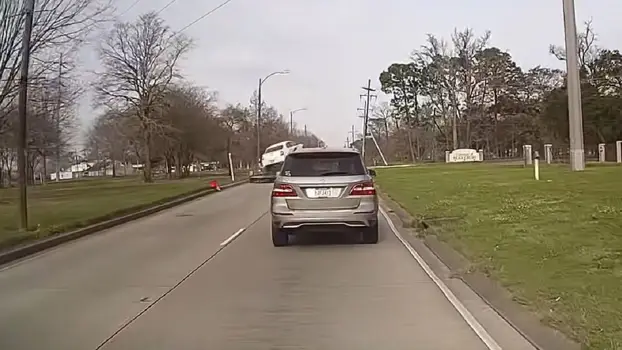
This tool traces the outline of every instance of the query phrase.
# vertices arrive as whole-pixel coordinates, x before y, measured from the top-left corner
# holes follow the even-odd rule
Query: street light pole
[[[296,112],[308,110],[305,108],[300,108],[292,111],[290,111],[290,135],[293,135],[293,116]]]
[[[572,171],[583,171],[585,167],[583,129],[583,121],[581,101],[580,75],[579,70],[577,40],[577,32],[574,0],[562,0],[563,4],[563,11],[565,34],[567,77],[567,84],[569,117],[570,165]]]
[[[261,127],[261,119],[262,97],[262,84],[272,76],[277,75],[284,75],[289,74],[290,70],[285,70],[283,71],[277,71],[272,73],[268,75],[264,78],[259,80],[258,88],[257,111],[257,122],[256,120],[257,128],[256,132],[257,144],[257,161],[260,162],[261,156],[261,139],[260,135]]]

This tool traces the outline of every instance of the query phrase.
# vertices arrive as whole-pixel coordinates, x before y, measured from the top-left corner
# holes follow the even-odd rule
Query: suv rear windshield
[[[276,145],[278,146],[273,146],[266,149],[264,153],[269,153],[280,150],[283,148],[283,145]]]
[[[285,176],[301,177],[326,176],[347,176],[364,175],[367,173],[359,155],[360,154],[348,152],[319,152],[317,153],[305,153],[291,154],[286,158],[282,169],[281,174]]]

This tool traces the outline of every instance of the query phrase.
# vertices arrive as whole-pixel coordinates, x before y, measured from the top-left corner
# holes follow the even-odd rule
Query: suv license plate
[[[309,189],[307,192],[308,196],[312,198],[333,198],[338,197],[340,193],[340,189],[338,188],[316,188],[312,189]]]

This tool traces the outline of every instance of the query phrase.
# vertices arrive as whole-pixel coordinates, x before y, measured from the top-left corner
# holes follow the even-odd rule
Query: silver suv
[[[378,243],[378,200],[372,176],[376,173],[364,167],[360,154],[357,150],[341,148],[303,148],[292,152],[286,157],[280,172],[275,180],[271,196],[272,239],[274,246],[287,246],[290,235],[299,229],[312,230],[330,230],[341,229],[356,230],[361,233],[363,243],[374,244]]]

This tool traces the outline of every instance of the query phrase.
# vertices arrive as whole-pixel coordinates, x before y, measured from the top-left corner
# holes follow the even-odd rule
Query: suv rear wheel
[[[365,244],[377,244],[378,242],[378,225],[377,223],[373,225],[364,229],[362,233],[362,242]]]
[[[271,230],[273,246],[276,247],[280,247],[287,246],[289,242],[289,237],[288,232],[284,230],[279,228],[278,226],[272,225],[272,230]]]

